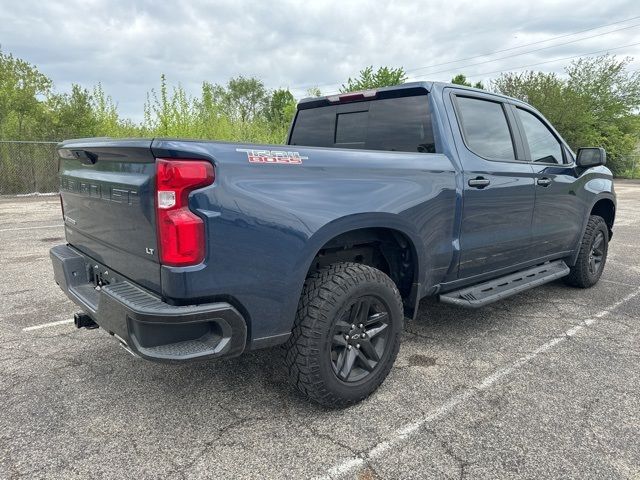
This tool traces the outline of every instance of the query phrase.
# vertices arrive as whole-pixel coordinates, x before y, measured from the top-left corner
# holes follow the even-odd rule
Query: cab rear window
[[[290,144],[308,146],[363,149],[393,151],[435,153],[435,146],[431,114],[426,95],[373,100],[361,102],[326,106],[300,110],[297,115],[291,136]]]

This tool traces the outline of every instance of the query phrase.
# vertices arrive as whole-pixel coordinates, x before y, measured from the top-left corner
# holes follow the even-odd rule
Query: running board
[[[478,308],[488,304],[511,296],[534,287],[553,281],[569,274],[569,268],[563,260],[558,260],[489,281],[440,295],[439,298],[441,302],[468,308]]]

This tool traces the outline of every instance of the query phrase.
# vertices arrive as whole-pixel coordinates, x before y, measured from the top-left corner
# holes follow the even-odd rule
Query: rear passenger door
[[[557,134],[539,113],[524,106],[516,105],[512,108],[522,134],[526,158],[530,160],[536,178],[535,195],[535,205],[532,230],[532,251],[537,257],[560,256],[567,254],[576,246],[586,212],[586,207],[576,193],[576,184],[578,180],[573,155]]]
[[[451,124],[463,170],[463,203],[460,233],[460,244],[459,279],[510,270],[519,264],[531,259],[531,225],[534,207],[534,172],[530,163],[525,161],[522,142],[513,118],[513,112],[501,97],[463,90],[447,89],[457,125]]]

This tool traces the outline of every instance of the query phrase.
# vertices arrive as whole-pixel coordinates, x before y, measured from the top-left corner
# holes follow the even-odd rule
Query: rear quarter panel
[[[369,227],[388,227],[400,231],[412,241],[421,266],[420,284],[431,284],[449,269],[452,258],[452,242],[456,204],[455,170],[451,162],[445,155],[297,147],[155,140],[152,149],[157,157],[199,157],[212,159],[216,169],[215,184],[191,194],[190,204],[206,221],[208,250],[205,262],[199,266],[179,268],[163,267],[161,275],[164,296],[177,300],[226,298],[235,302],[250,319],[250,338],[257,339],[288,333],[291,329],[304,280],[312,260],[320,248],[333,237],[350,230]],[[237,150],[288,150],[298,152],[303,159],[301,164],[249,164],[247,152]]]

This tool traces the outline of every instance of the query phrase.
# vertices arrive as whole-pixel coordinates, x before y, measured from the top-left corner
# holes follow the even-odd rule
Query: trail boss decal
[[[237,152],[243,152],[247,153],[249,163],[272,164],[302,164],[302,160],[306,160],[309,158],[305,156],[300,156],[299,152],[285,151],[253,150],[254,149],[236,149]]]

